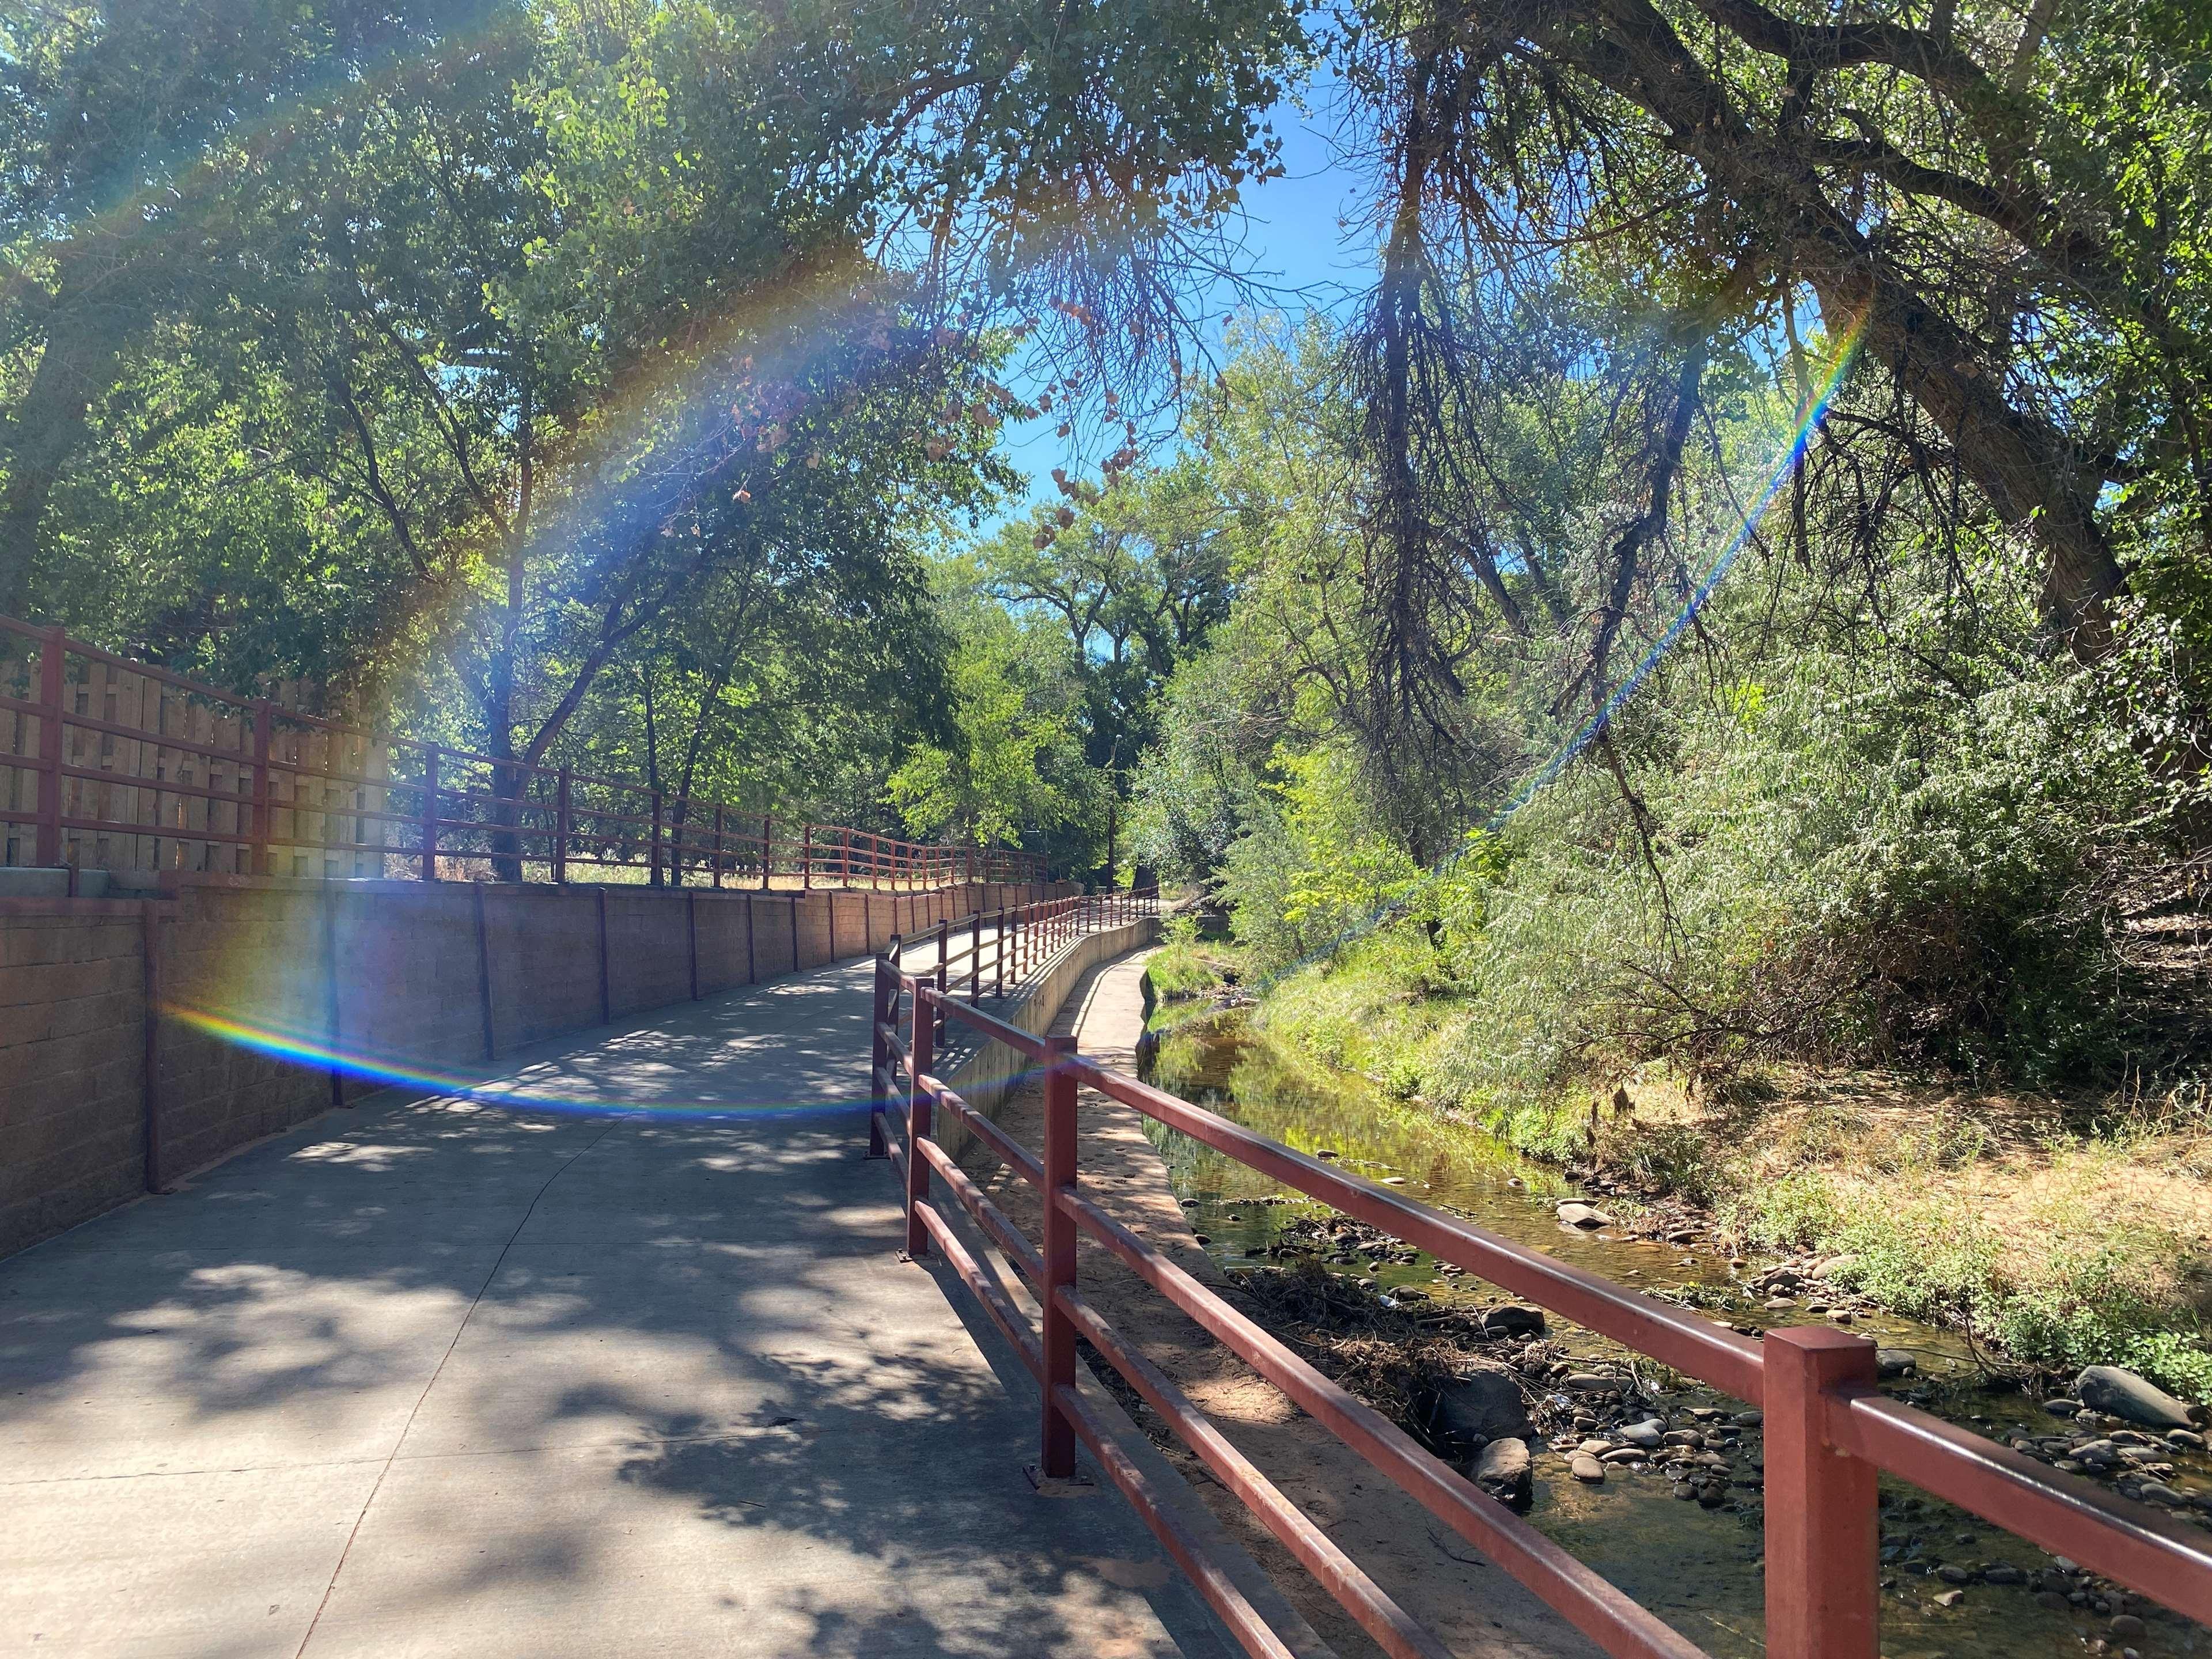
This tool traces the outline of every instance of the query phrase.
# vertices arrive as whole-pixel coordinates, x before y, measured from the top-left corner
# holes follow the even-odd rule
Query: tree
[[[1370,8],[1340,37],[1359,126],[1374,142],[1382,269],[1352,358],[1369,409],[1365,447],[1379,477],[1368,527],[1377,548],[1378,660],[1401,685],[1404,717],[1421,719],[1452,667],[1427,630],[1464,562],[1508,628],[1533,626],[1521,596],[1542,573],[1504,555],[1513,481],[1468,426],[1495,353],[1511,363],[1529,301],[1565,287],[1613,301],[1612,361],[1626,417],[1614,441],[1642,475],[1603,538],[1621,590],[1646,579],[1663,545],[1686,446],[1707,431],[1715,375],[1737,351],[1800,363],[1799,323],[1810,301],[1832,341],[1858,340],[1869,379],[1824,436],[1850,456],[1812,482],[1844,491],[1871,471],[1915,473],[1951,495],[1954,523],[1988,514],[2041,547],[2040,599],[2050,626],[2086,659],[2110,648],[2124,559],[2201,556],[2212,505],[2202,432],[2211,410],[2202,183],[2212,109],[2202,74],[2208,24],[2199,6],[1871,4],[1805,17],[1752,0],[1468,0]],[[1583,681],[1601,702],[1621,606],[1607,602],[1594,615]]]
[[[755,623],[875,630],[872,661],[901,650],[918,686],[934,684],[933,634],[913,625],[922,542],[1009,482],[991,443],[1017,399],[993,377],[1017,339],[1103,376],[1142,377],[1174,349],[1177,271],[1221,217],[1236,180],[1270,163],[1257,120],[1299,40],[1291,9],[1247,0],[1201,16],[1117,3],[1079,10],[1000,0],[920,15],[903,4],[489,3],[463,14],[324,5],[263,19],[250,0],[188,0],[180,18],[139,7],[40,16],[19,28],[3,106],[17,279],[0,301],[15,358],[0,601],[81,619],[240,679],[311,668],[336,690],[418,701],[418,719],[503,761],[495,793],[555,755],[607,684],[617,708],[679,665],[702,711],[782,659]],[[696,607],[726,605],[725,650],[690,641]],[[137,113],[88,126],[76,118],[105,100]],[[763,585],[822,600],[753,608]]]
[[[1082,754],[1076,714],[1082,688],[1066,653],[1050,630],[1013,617],[972,586],[957,562],[939,571],[940,588],[956,633],[950,672],[951,729],[941,740],[918,744],[889,780],[888,792],[911,834],[976,846],[1024,846],[1053,854],[1060,867],[1081,867],[1095,857],[1095,810],[1102,789]]]
[[[1110,879],[1119,863],[1120,825],[1134,763],[1157,739],[1159,696],[1178,664],[1201,647],[1212,627],[1227,613],[1231,591],[1224,541],[1204,460],[1191,454],[1162,468],[1140,470],[1105,490],[1062,481],[1073,505],[1037,512],[1030,522],[1008,525],[978,550],[983,586],[1004,605],[1049,620],[1065,631],[1072,665],[1082,687],[1084,755],[1103,777],[1107,823],[1102,874]]]

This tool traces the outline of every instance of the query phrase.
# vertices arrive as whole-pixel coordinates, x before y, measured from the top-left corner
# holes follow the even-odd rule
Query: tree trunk
[[[21,615],[30,596],[29,581],[47,502],[59,475],[87,440],[88,404],[113,381],[118,354],[119,335],[96,322],[64,313],[55,319],[30,387],[14,414],[7,435],[8,481],[0,493],[0,612]]]
[[[1831,333],[1840,337],[1856,319],[1863,319],[1865,346],[1884,362],[1904,391],[1929,415],[1952,445],[1963,470],[2006,524],[2027,528],[2049,556],[2039,601],[2045,616],[2082,662],[2100,658],[2112,645],[2112,602],[2124,590],[2125,579],[2094,509],[2102,479],[2081,468],[2063,436],[2036,416],[2014,409],[1977,368],[1971,341],[1879,265],[1833,264],[1833,248],[1823,246],[1823,263],[1806,264]]]

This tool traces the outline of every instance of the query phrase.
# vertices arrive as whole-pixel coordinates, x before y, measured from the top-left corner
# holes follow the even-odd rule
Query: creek
[[[1585,1196],[1558,1168],[1526,1158],[1479,1128],[1392,1098],[1365,1080],[1287,1055],[1253,1025],[1248,1011],[1155,1010],[1148,1070],[1156,1084],[1281,1141],[1617,1282],[1697,1306],[1742,1329],[1811,1322],[1806,1305],[1774,1310],[1750,1283],[1766,1264],[1732,1260],[1707,1248],[1632,1237],[1618,1224],[1578,1229],[1559,1219],[1560,1202]],[[1725,1502],[1684,1501],[1691,1491],[1662,1468],[1609,1465],[1601,1486],[1574,1480],[1567,1460],[1587,1430],[1570,1427],[1577,1404],[1539,1380],[1539,1419],[1556,1431],[1535,1440],[1533,1524],[1720,1659],[1748,1659],[1763,1652],[1759,1430],[1733,1424],[1743,1404],[1641,1362],[1653,1403],[1669,1425],[1722,1425],[1712,1439],[1735,1467]],[[2151,1659],[2212,1652],[2212,1633],[2085,1574],[2027,1542],[1886,1476],[1881,1484],[1882,1652],[1897,1659],[1984,1659],[2105,1653]],[[1504,1299],[1474,1275],[1448,1275],[1425,1254],[1315,1247],[1316,1222],[1334,1213],[1217,1152],[1153,1125],[1176,1193],[1210,1254],[1232,1275],[1306,1255],[1413,1306],[1479,1308]],[[1961,1336],[1839,1297],[1854,1328],[1914,1364],[1882,1387],[1991,1438],[2080,1433],[2013,1383],[1985,1374]],[[1553,1316],[1548,1334],[1576,1359],[1622,1364],[1627,1351]],[[2160,1447],[2176,1486],[2212,1493],[2212,1462]]]

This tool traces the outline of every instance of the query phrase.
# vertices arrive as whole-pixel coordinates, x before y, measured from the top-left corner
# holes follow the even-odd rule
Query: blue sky
[[[1372,240],[1364,225],[1339,226],[1359,181],[1341,162],[1334,148],[1331,88],[1324,82],[1310,89],[1310,115],[1287,100],[1269,112],[1268,123],[1280,140],[1284,175],[1247,187],[1242,191],[1243,222],[1232,228],[1242,244],[1237,263],[1248,277],[1266,288],[1272,308],[1294,317],[1311,309],[1335,310],[1365,289],[1372,261]],[[1073,458],[1084,447],[1093,460],[1112,444],[1081,446],[1082,433],[1065,441],[1055,434],[1061,416],[1056,413],[1006,428],[1001,448],[1033,480],[1029,500],[1008,502],[1002,517],[1019,516],[1033,502],[1059,498],[1048,476],[1054,465],[1076,470]],[[1206,336],[1216,349],[1222,340],[1222,318],[1239,307],[1234,286],[1224,282],[1208,301]],[[1029,392],[1017,376],[1016,389]]]

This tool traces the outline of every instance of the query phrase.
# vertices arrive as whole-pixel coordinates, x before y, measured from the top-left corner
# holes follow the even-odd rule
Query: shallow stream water
[[[1555,1206],[1578,1193],[1557,1169],[1526,1159],[1479,1129],[1392,1099],[1361,1079],[1290,1060],[1236,1010],[1193,1018],[1171,1007],[1154,1016],[1164,1039],[1152,1080],[1299,1150],[1322,1156],[1496,1232],[1634,1287],[1689,1295],[1739,1327],[1809,1322],[1803,1310],[1769,1313],[1741,1285],[1749,1273],[1708,1250],[1632,1239],[1612,1226],[1585,1231],[1562,1224]],[[1972,1659],[2134,1652],[2147,1659],[2212,1652],[2212,1634],[2099,1583],[2068,1585],[2082,1601],[2069,1603],[2057,1594],[2056,1558],[1987,1523],[1884,1477],[1882,1653],[1900,1659]],[[1538,1447],[1532,1521],[1543,1531],[1720,1659],[1763,1654],[1760,1512],[1755,1491],[1717,1510],[1678,1500],[1668,1474],[1612,1468],[1603,1486],[1583,1486],[1567,1472],[1571,1438]],[[1154,1126],[1176,1191],[1211,1253],[1231,1273],[1261,1266],[1287,1227],[1328,1212],[1220,1153]],[[2014,1384],[1987,1380],[1958,1335],[1897,1317],[1859,1313],[1853,1328],[1914,1356],[1918,1371],[1884,1388],[1991,1437],[2053,1434],[2053,1419]],[[1498,1293],[1473,1275],[1447,1279],[1425,1254],[1413,1262],[1352,1260],[1331,1267],[1371,1280],[1384,1293],[1413,1289],[1437,1304],[1497,1303]],[[1671,1424],[1692,1410],[1743,1409],[1711,1390],[1679,1380],[1664,1401]],[[1625,1357],[1617,1345],[1554,1316],[1549,1334],[1575,1357]],[[2175,1455],[2177,1486],[2212,1489],[2212,1463]],[[1756,1430],[1733,1444],[1731,1455],[1759,1468]],[[2142,1619],[2145,1630],[2113,1632],[2114,1616]],[[1972,1573],[1964,1587],[1939,1576],[1946,1565]]]

